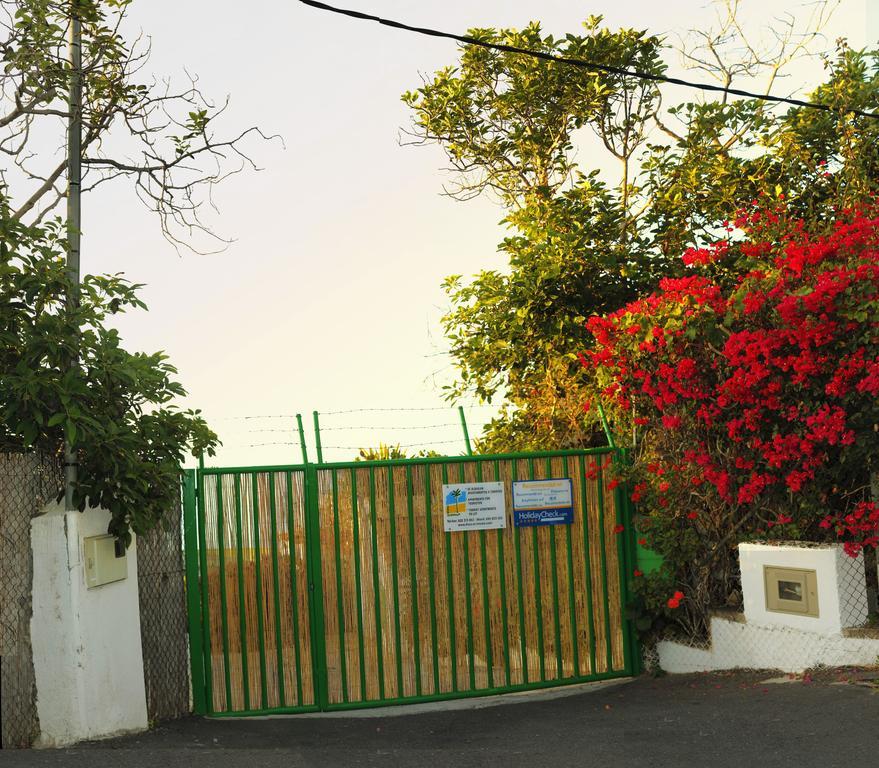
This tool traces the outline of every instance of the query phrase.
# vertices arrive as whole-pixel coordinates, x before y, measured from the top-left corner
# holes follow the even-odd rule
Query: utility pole
[[[69,311],[75,310],[79,303],[80,293],[81,165],[82,115],[82,75],[81,22],[77,0],[70,0],[70,20],[68,60],[69,66],[67,175],[67,235],[68,241],[66,273],[69,282],[67,305]],[[64,452],[65,478],[65,506],[68,511],[74,509],[73,492],[77,477],[77,452],[69,441],[65,439]],[[78,354],[74,353],[69,365],[78,366]]]

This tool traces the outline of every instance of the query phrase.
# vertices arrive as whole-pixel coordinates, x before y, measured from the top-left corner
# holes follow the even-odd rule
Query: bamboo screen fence
[[[630,653],[623,614],[625,546],[617,527],[623,519],[620,494],[609,487],[614,452],[596,451],[520,458],[468,457],[443,460],[315,465],[309,491],[304,468],[208,470],[201,478],[203,504],[199,556],[202,579],[202,620],[208,709],[215,714],[350,707],[485,694],[628,674]],[[442,484],[496,481],[504,483],[508,522],[504,529],[444,533]],[[512,523],[512,481],[547,478],[571,478],[575,511],[573,524],[517,528]]]

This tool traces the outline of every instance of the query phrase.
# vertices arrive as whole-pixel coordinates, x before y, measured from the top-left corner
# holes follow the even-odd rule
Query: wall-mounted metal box
[[[818,618],[819,613],[817,582],[816,570],[789,568],[764,565],[764,580],[767,611],[796,614]]]
[[[83,538],[86,583],[88,588],[92,588],[122,580],[127,579],[127,555],[124,547],[111,535],[104,535]]]

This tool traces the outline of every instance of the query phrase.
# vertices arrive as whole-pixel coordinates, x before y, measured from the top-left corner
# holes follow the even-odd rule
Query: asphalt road
[[[828,767],[879,764],[879,688],[826,682],[765,683],[768,674],[733,674],[647,678],[551,700],[524,700],[493,707],[389,716],[255,719],[188,719],[167,723],[149,733],[58,751],[0,752],[0,766],[120,766],[172,768],[316,767],[329,768],[357,766],[455,768],[491,766],[542,768],[573,766],[587,768],[709,766],[716,768]]]

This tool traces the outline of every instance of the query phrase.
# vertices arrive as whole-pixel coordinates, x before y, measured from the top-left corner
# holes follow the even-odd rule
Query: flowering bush
[[[844,540],[849,555],[879,543],[879,507],[869,501],[870,479],[879,462],[879,207],[846,216],[826,235],[810,236],[802,222],[790,220],[782,206],[766,211],[754,205],[727,229],[727,238],[706,248],[692,249],[682,257],[691,270],[685,277],[661,280],[658,292],[587,324],[595,343],[580,359],[594,377],[619,431],[635,435],[637,447],[631,472],[632,498],[639,507],[637,525],[646,545],[665,556],[665,574],[674,591],[665,594],[664,609],[677,609],[680,625],[691,635],[704,633],[708,609],[736,601],[736,543],[760,537]]]

